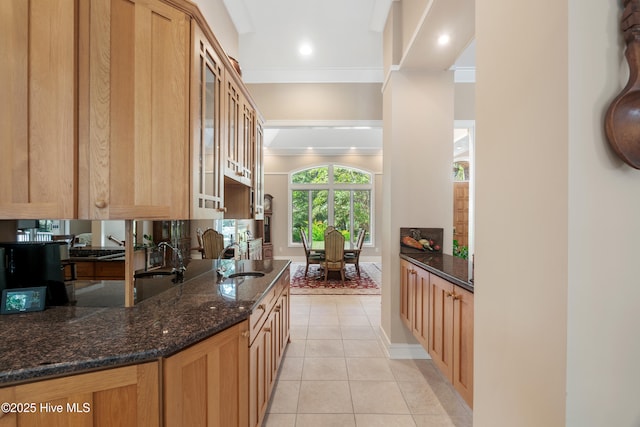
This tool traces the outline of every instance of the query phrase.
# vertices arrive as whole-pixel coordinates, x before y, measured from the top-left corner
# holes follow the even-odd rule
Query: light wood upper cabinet
[[[226,100],[226,153],[225,176],[247,186],[253,185],[252,181],[255,140],[255,110],[241,91],[239,86],[231,76],[227,76],[225,85],[227,93]]]
[[[4,98],[0,104],[0,211],[0,218],[75,218],[77,208],[76,190],[77,149],[76,26],[78,10],[75,0],[1,0],[0,5],[0,51],[5,57],[0,62],[0,91]]]
[[[262,120],[258,117],[256,117],[255,124],[255,157],[253,178],[254,182],[253,186],[254,192],[253,196],[254,212],[254,219],[259,220],[264,220],[264,214],[264,162],[263,152],[264,148],[264,132]]]
[[[80,114],[87,114],[87,126],[80,126],[79,217],[89,219],[176,219],[189,217],[190,198],[189,113],[190,20],[185,13],[158,0],[95,0],[81,3],[80,56],[89,59],[80,66]]]
[[[224,101],[224,67],[219,57],[195,21],[192,25],[193,34],[192,79],[192,127],[193,131],[192,146],[193,200],[191,219],[214,219],[223,218],[224,210],[224,184],[223,153],[221,147],[222,122],[221,118]]]

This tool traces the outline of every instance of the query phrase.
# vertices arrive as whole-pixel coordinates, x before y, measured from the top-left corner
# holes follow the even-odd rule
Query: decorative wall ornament
[[[621,19],[621,30],[626,43],[626,50],[625,54],[630,72],[629,79],[625,87],[610,105],[605,117],[605,131],[609,143],[621,159],[634,168],[640,169],[640,0],[623,0],[624,8]]]

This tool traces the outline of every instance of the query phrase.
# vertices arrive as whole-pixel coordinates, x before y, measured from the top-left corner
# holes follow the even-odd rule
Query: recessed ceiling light
[[[313,52],[313,48],[311,44],[307,42],[305,42],[301,44],[299,48],[299,53],[303,56],[310,56]]]
[[[447,34],[443,34],[439,36],[437,41],[439,45],[443,46],[449,44],[450,40],[450,36]]]

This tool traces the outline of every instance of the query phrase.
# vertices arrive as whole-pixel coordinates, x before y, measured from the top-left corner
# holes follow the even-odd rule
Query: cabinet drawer
[[[269,314],[273,308],[277,299],[278,294],[278,285],[272,287],[260,302],[256,306],[253,312],[250,316],[249,322],[250,324],[250,343],[252,343],[255,338],[268,317]]]

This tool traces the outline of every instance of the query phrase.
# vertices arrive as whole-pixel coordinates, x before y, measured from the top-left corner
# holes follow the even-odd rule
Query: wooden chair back
[[[224,237],[222,234],[211,228],[209,228],[202,233],[202,237],[203,259],[217,259],[222,251],[224,250]]]
[[[325,269],[325,281],[327,280],[329,271],[340,271],[342,280],[344,284],[344,269],[345,265],[344,256],[344,247],[345,239],[343,235],[335,229],[325,235],[325,261],[322,263]]]
[[[300,228],[300,233],[303,246],[306,254],[310,253],[310,249],[306,233],[306,231],[304,228]]]
[[[364,229],[360,229],[357,237],[356,246],[355,248],[359,250],[362,250],[363,245],[366,235],[366,230]]]
[[[344,244],[345,240],[343,235],[336,230],[331,230],[325,237],[325,258],[328,263],[342,263],[344,256]]]

